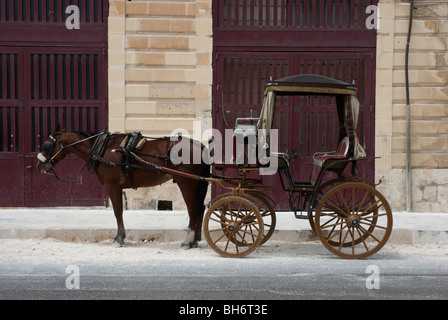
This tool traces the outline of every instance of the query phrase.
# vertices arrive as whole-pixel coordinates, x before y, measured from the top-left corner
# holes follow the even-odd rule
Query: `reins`
[[[65,146],[59,141],[59,137],[58,139],[54,139],[54,138],[50,136],[56,142],[58,142],[61,147],[61,149],[52,156],[48,161],[49,162],[53,161],[58,154],[63,151],[70,153],[64,149],[66,149],[73,146],[83,142],[87,141],[96,137],[102,134],[102,132],[101,132],[86,138],[75,142],[69,145]]]

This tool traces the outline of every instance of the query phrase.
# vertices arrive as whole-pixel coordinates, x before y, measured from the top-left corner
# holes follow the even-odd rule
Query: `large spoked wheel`
[[[381,193],[372,187],[362,183],[352,182],[337,185],[325,194],[316,210],[315,219],[315,226],[316,232],[325,247],[333,253],[343,258],[352,259],[360,259],[365,258],[379,251],[385,244],[389,238],[392,230],[392,213],[389,205],[387,201]]]
[[[227,196],[219,199],[212,204],[208,210],[204,218],[204,234],[207,242],[211,248],[222,256],[231,257],[242,257],[247,255],[260,245],[263,237],[263,219],[259,211],[253,202],[243,197],[237,196]]]

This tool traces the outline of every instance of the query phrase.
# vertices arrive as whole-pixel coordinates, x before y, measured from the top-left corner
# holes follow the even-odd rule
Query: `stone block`
[[[433,37],[422,36],[418,35],[411,38],[410,45],[410,50],[415,51],[422,51],[445,52],[447,48],[447,44],[446,37],[435,36]],[[406,44],[407,40],[406,36],[398,36],[394,38],[394,50],[406,50]]]
[[[151,49],[177,50],[185,50],[189,49],[190,43],[190,38],[187,36],[149,36],[148,40],[149,40],[148,44]]]
[[[448,15],[448,5],[446,2],[442,3],[443,2],[437,3],[429,3],[419,2],[421,3],[416,3],[414,6],[414,15],[416,19],[428,18],[429,19],[440,18],[444,18],[445,20]]]
[[[126,6],[126,14],[129,15],[144,15],[148,13],[148,1],[139,1],[133,0],[135,1],[127,1],[125,2]]]

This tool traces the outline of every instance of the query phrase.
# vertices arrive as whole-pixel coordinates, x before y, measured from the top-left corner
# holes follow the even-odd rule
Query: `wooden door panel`
[[[60,182],[50,177],[36,172],[36,156],[47,137],[58,124],[70,131],[84,130],[89,131],[100,131],[107,126],[107,28],[109,0],[90,0],[75,2],[80,10],[80,29],[72,30],[66,29],[66,8],[74,2],[65,0],[37,1],[5,0],[0,2],[0,27],[1,31],[0,54],[0,161],[1,172],[0,183],[0,206],[37,206],[104,205],[108,197],[96,180],[95,176],[86,172],[80,173],[84,162],[71,156],[63,162],[64,168],[55,168],[62,179],[78,182],[73,184]]]
[[[74,48],[30,47],[25,50],[25,85],[28,94],[25,102],[26,106],[26,122],[30,125],[24,137],[25,144],[28,151],[27,156],[31,166],[35,167],[37,154],[48,137],[58,124],[67,131],[81,131],[100,132],[107,124],[106,96],[103,89],[106,62],[103,48]],[[26,206],[41,206],[104,205],[106,197],[102,187],[96,180],[96,176],[83,169],[85,162],[74,156],[69,156],[54,168],[60,179],[67,182],[60,181],[32,170],[26,171],[25,182]]]

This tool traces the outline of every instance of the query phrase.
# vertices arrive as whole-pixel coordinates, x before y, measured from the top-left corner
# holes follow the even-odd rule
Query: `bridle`
[[[56,138],[49,134],[49,140],[44,142],[42,146],[42,151],[46,153],[51,156],[50,158],[45,157],[42,152],[37,155],[38,160],[44,164],[45,164],[45,173],[46,173],[54,177],[58,180],[65,182],[69,182],[58,177],[54,171],[54,166],[59,162],[56,158],[61,152],[65,152],[67,156],[71,153],[67,149],[73,146],[83,142],[97,137],[103,133],[99,133],[80,140],[65,146],[60,142],[60,136],[62,132],[56,132]],[[59,143],[60,149],[52,156],[53,150],[56,143]],[[81,171],[85,168],[83,167]]]

